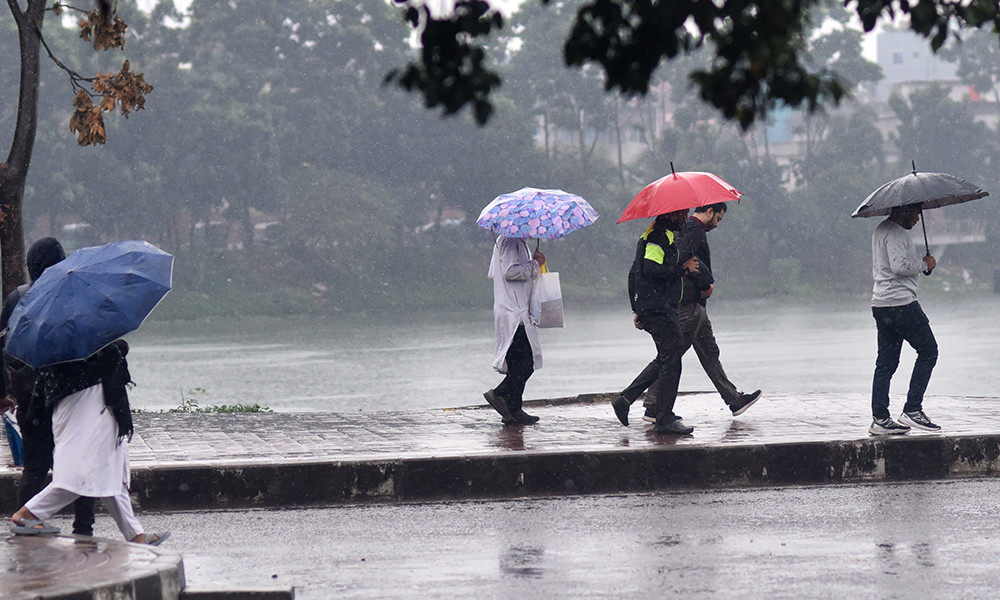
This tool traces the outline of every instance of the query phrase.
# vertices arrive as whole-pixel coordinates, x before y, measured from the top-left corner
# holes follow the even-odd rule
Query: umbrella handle
[[[929,247],[925,223],[923,217],[923,213],[922,208],[919,216],[922,227],[925,244],[925,257],[930,257]],[[931,274],[931,270],[925,270],[923,272],[925,276],[929,276]]]

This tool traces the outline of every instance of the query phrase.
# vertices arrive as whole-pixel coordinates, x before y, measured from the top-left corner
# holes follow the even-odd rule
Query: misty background
[[[152,316],[153,321],[248,315],[321,315],[388,309],[486,309],[491,306],[492,287],[485,278],[493,238],[473,223],[481,208],[496,196],[526,186],[563,189],[584,196],[602,216],[596,225],[560,240],[541,242],[553,270],[560,272],[566,303],[625,306],[625,275],[644,222],[614,223],[641,187],[675,169],[714,171],[745,194],[711,238],[719,301],[853,298],[863,303],[870,291],[870,234],[879,219],[851,219],[849,215],[879,184],[917,170],[953,173],[995,194],[984,199],[927,213],[928,234],[940,268],[921,282],[923,294],[988,295],[1000,288],[997,225],[1000,100],[1000,50],[994,33],[964,31],[965,42],[933,57],[926,41],[904,32],[885,31],[877,42],[877,63],[862,52],[863,39],[837,2],[816,17],[811,53],[816,69],[835,67],[855,85],[855,98],[820,115],[778,108],[768,122],[745,132],[723,121],[687,87],[686,76],[699,57],[662,64],[649,96],[632,100],[605,94],[597,72],[564,68],[560,50],[577,2],[524,3],[493,42],[492,55],[504,78],[491,123],[479,129],[466,114],[444,120],[413,96],[381,83],[413,51],[400,10],[384,2],[193,0],[181,16],[168,1],[143,12],[129,4],[118,7],[130,30],[125,53],[91,53],[52,16],[45,22],[46,38],[56,55],[81,74],[118,69],[125,55],[155,88],[141,112],[108,118],[108,143],[80,149],[68,128],[72,94],[67,76],[49,61],[43,61],[38,134],[24,202],[28,241],[54,234],[71,249],[117,239],[146,239],[176,256],[174,290]],[[0,62],[0,134],[8,145],[17,108],[18,61]],[[17,57],[15,34],[0,36],[1,55]]]

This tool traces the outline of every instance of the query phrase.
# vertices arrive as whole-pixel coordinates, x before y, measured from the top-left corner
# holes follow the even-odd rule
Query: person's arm
[[[901,228],[895,228],[889,232],[886,238],[886,251],[890,269],[896,276],[913,276],[932,268],[933,257],[929,257],[931,262],[918,258],[908,237],[908,232]]]
[[[523,240],[510,238],[502,238],[499,258],[500,270],[505,280],[514,281],[523,281],[537,278],[541,265],[546,261],[539,251],[535,253],[540,256],[540,261],[527,257],[527,244]]]
[[[9,319],[21,295],[19,290],[15,289],[6,298],[0,311],[0,332],[5,331],[9,324]],[[6,375],[2,360],[0,360],[0,412],[6,411],[16,405],[15,401],[7,397],[6,379]],[[0,353],[3,353],[3,346],[0,344]],[[5,344],[6,341],[6,335],[2,339]]]
[[[680,239],[676,239],[672,245],[664,233],[656,235],[651,235],[647,241],[642,265],[643,271],[643,276],[650,280],[665,282],[684,275],[697,273],[699,268],[698,260],[690,251],[690,247]]]
[[[708,247],[707,234],[701,223],[694,219],[688,219],[685,223],[683,240],[691,254],[699,259],[699,269],[690,276],[699,291],[704,292],[714,284],[714,279],[707,263],[702,258],[706,255]]]

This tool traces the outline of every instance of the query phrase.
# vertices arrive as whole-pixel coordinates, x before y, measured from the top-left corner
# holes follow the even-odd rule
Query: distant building
[[[875,100],[880,103],[885,103],[893,92],[899,89],[932,82],[964,88],[957,75],[957,64],[943,60],[932,51],[929,40],[909,30],[888,30],[877,34],[877,63],[883,68],[884,78],[876,84]]]

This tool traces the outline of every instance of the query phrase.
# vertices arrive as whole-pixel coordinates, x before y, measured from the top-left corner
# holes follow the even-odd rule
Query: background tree
[[[583,233],[542,244],[554,267],[563,273],[564,291],[579,301],[607,299],[622,307],[624,278],[642,222],[615,225],[618,214],[641,187],[675,168],[716,172],[745,193],[713,243],[714,258],[725,277],[719,298],[866,292],[869,222],[849,219],[850,212],[874,187],[901,174],[895,142],[881,137],[894,120],[860,94],[857,102],[816,116],[806,179],[790,179],[788,162],[776,163],[760,143],[766,130],[760,123],[746,133],[701,99],[686,74],[711,67],[712,47],[661,64],[651,82],[657,93],[628,100],[604,94],[590,72],[563,68],[556,39],[567,35],[583,0],[568,0],[562,6],[525,5],[499,34],[481,40],[507,84],[493,93],[491,127],[479,128],[472,113],[445,119],[413,102],[412,95],[383,81],[385,73],[415,55],[396,5],[345,0],[300,0],[284,3],[279,12],[257,0],[194,0],[181,15],[165,0],[146,13],[124,2],[122,18],[128,21],[129,56],[159,85],[140,120],[109,119],[106,144],[82,153],[66,125],[72,108],[61,94],[40,93],[38,130],[31,175],[24,192],[26,228],[31,238],[53,234],[76,247],[124,237],[144,237],[175,254],[175,288],[159,314],[165,317],[430,306],[489,306],[490,287],[485,277],[492,237],[473,223],[481,208],[495,196],[527,185],[560,188],[585,196],[603,217]],[[806,46],[814,71],[857,55],[857,38],[830,28],[812,29]],[[49,48],[77,73],[99,72],[104,53],[74,52],[75,35],[61,36],[63,22],[47,23]],[[641,161],[617,162],[615,131],[643,130],[648,153]],[[62,69],[42,69],[40,90],[65,89],[68,77]],[[14,89],[18,71],[13,61],[0,61],[0,90]],[[555,116],[567,106],[565,125],[552,128],[547,152],[541,110]],[[16,56],[16,28],[11,20],[0,37],[0,52]],[[923,96],[911,96],[912,127],[928,125]],[[996,165],[989,138],[977,150],[976,165]],[[771,116],[783,127],[802,113],[788,108]],[[14,122],[16,105],[0,103],[0,123]],[[965,176],[989,190],[1000,187],[995,180]],[[934,129],[942,148],[951,147],[946,129]],[[987,210],[988,199],[967,206]]]
[[[811,19],[806,63],[813,72],[831,71],[841,75],[848,90],[857,90],[861,84],[876,82],[884,77],[880,66],[865,59],[862,54],[861,32],[848,26],[852,18],[851,13],[838,3],[830,2],[824,5],[818,6]],[[815,173],[814,166],[820,164],[812,159],[817,145],[828,132],[830,107],[814,111],[805,111],[796,130],[804,136],[803,156],[796,163],[796,175],[804,182],[808,182]]]
[[[119,108],[126,118],[131,111],[143,108],[145,97],[153,89],[145,81],[142,73],[133,72],[127,59],[117,73],[99,73],[92,78],[83,77],[53,55],[42,34],[44,14],[51,9],[58,18],[65,8],[59,2],[47,9],[44,0],[26,0],[23,9],[17,0],[6,0],[17,31],[20,53],[20,65],[17,110],[10,150],[6,160],[0,164],[0,268],[3,274],[3,296],[25,280],[24,256],[23,198],[37,131],[39,87],[42,47],[67,76],[75,93],[72,102],[74,109],[69,121],[70,130],[77,135],[79,145],[103,144],[106,138],[103,113]],[[84,41],[91,42],[95,51],[124,47],[126,24],[102,1],[102,9],[89,12],[79,23],[79,34]],[[96,106],[92,99],[100,99]]]
[[[606,90],[616,89],[628,96],[647,93],[654,73],[662,62],[708,47],[713,57],[708,65],[688,73],[701,98],[745,129],[779,104],[813,110],[825,104],[837,104],[850,90],[842,75],[830,69],[810,70],[806,58],[811,15],[828,0],[734,0],[707,3],[700,0],[590,0],[578,9],[574,25],[563,46],[566,64],[577,67],[593,63],[603,68]],[[478,122],[485,123],[491,112],[490,97],[500,85],[500,76],[489,63],[482,39],[503,26],[504,18],[484,0],[455,0],[453,12],[436,15],[423,0],[394,0],[405,8],[405,20],[420,33],[421,49],[419,57],[387,77],[410,91],[419,91],[429,107],[441,106],[447,115],[471,104]],[[949,36],[963,29],[991,26],[994,32],[1000,32],[1000,6],[993,0],[845,0],[844,4],[859,18],[866,33],[872,31],[879,22],[908,17],[910,30],[930,39],[932,50],[941,48]]]
[[[976,93],[990,96],[1000,108],[1000,47],[997,43],[997,36],[988,31],[980,29],[963,33],[958,43],[948,45],[942,51],[943,57],[949,60],[958,62],[957,76],[970,85]]]

